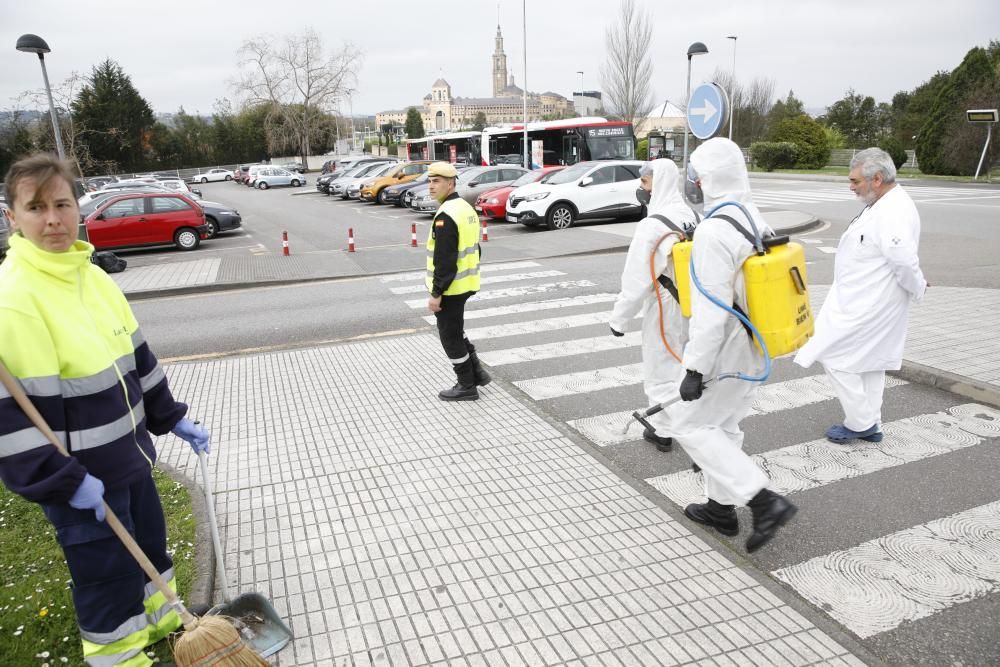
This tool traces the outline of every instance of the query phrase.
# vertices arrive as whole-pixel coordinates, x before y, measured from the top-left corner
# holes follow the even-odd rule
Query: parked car
[[[564,167],[549,167],[535,170],[526,173],[512,183],[485,192],[479,195],[475,203],[474,208],[489,219],[504,220],[506,216],[506,204],[510,193],[516,188],[535,182],[546,182],[549,177]]]
[[[399,162],[400,158],[385,156],[376,157],[372,156],[365,157],[354,157],[342,159],[337,162],[336,170],[349,169],[366,164],[378,162]]]
[[[638,161],[588,161],[567,167],[554,175],[545,183],[532,183],[518,188],[510,194],[506,208],[506,220],[533,226],[545,223],[550,229],[566,229],[581,219],[638,219],[644,216],[644,207],[635,199],[635,191],[639,184],[639,170],[643,163]]]
[[[318,191],[328,195],[332,192],[330,192],[331,183],[336,180],[344,176],[349,171],[342,171],[330,172],[317,177],[315,186]]]
[[[101,190],[94,192],[87,192],[78,199],[78,203],[81,208],[93,201],[106,199],[109,196],[126,192],[144,191],[153,192],[169,192],[170,190],[158,182],[147,183],[143,182],[135,183],[117,182],[106,186]]]
[[[233,181],[239,184],[244,184],[248,176],[249,170],[253,165],[240,165],[233,173]]]
[[[386,203],[390,203],[396,206],[405,206],[403,199],[405,193],[409,190],[426,184],[428,179],[426,170],[411,181],[389,186],[383,189],[382,193]]]
[[[437,210],[439,203],[429,195],[429,184],[425,182],[405,192],[403,198],[403,205],[418,212],[428,212],[432,213]],[[459,182],[461,182],[463,175],[478,167],[458,167],[457,169]]]
[[[304,175],[280,167],[266,166],[256,171],[252,186],[256,187],[263,190],[276,186],[286,186],[299,187],[307,182]]]
[[[298,162],[293,162],[289,163],[286,163],[278,166],[287,170],[302,174],[306,172],[306,167]]]
[[[361,188],[360,199],[364,201],[374,201],[380,204],[386,203],[383,193],[385,188],[392,185],[413,180],[428,169],[431,161],[414,161],[410,162],[398,163],[384,175],[374,180],[371,184]]]
[[[112,176],[100,176],[98,177],[92,177],[85,179],[85,185],[88,191],[94,191],[99,190],[104,186],[110,183],[114,183],[118,180]]]
[[[486,167],[470,167],[459,174],[456,186],[456,193],[470,204],[474,204],[479,195],[489,190],[495,189],[512,183],[525,174],[530,172],[524,168],[512,166],[488,166]]]
[[[216,202],[206,201],[198,201],[204,213],[207,233],[207,238],[215,238],[218,234],[223,232],[232,231],[241,227],[241,216],[236,209]]]
[[[232,171],[220,168],[214,168],[204,172],[191,176],[188,180],[192,183],[202,183],[224,181],[228,181],[232,180],[234,176]]]
[[[366,163],[359,166],[339,179],[331,182],[331,195],[335,195],[340,196],[344,199],[348,199],[347,190],[351,186],[367,177],[376,176],[391,168],[394,163],[384,162],[377,163]]]
[[[181,178],[162,178],[157,182],[164,187],[170,190],[187,194],[197,201],[201,198],[202,194],[201,190],[189,187]]]
[[[208,233],[204,212],[198,204],[184,194],[173,192],[128,193],[107,199],[84,219],[89,240],[97,249],[109,249],[172,244],[182,250],[195,250]]]

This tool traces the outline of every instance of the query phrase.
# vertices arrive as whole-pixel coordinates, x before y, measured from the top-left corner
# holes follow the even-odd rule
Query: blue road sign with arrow
[[[692,93],[688,103],[687,116],[688,125],[693,135],[700,139],[708,139],[715,135],[722,127],[728,117],[728,103],[726,95],[718,85],[711,83],[706,83],[698,86]]]

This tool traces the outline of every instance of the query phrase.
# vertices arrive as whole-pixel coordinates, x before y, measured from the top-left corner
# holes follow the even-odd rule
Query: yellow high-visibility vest
[[[434,250],[435,246],[434,231],[437,218],[446,213],[458,226],[458,245],[457,272],[453,281],[443,293],[445,296],[480,291],[479,251],[480,225],[479,216],[472,206],[460,198],[453,198],[445,201],[439,208],[430,227],[426,244],[426,271],[425,284],[429,292],[433,290],[434,270]]]

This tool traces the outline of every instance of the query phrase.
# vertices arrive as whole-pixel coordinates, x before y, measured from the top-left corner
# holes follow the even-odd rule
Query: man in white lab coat
[[[849,171],[850,188],[866,206],[841,237],[836,256],[833,284],[819,314],[814,336],[796,355],[795,362],[806,368],[817,360],[823,365],[840,401],[845,414],[843,423],[832,426],[826,433],[828,440],[840,443],[858,439],[874,442],[882,441],[881,410],[886,370],[898,370],[901,366],[910,303],[921,300],[927,286],[918,259],[920,219],[913,201],[895,181],[896,171],[891,157],[882,149],[870,148],[855,154]]]
[[[737,317],[712,302],[692,285],[691,293],[692,307],[688,341],[682,359],[686,371],[679,393],[684,402],[667,407],[674,437],[704,473],[707,503],[686,506],[685,515],[726,535],[736,535],[739,531],[735,505],[749,505],[753,518],[753,530],[745,545],[749,552],[762,547],[798,510],[785,498],[767,489],[768,477],[743,450],[743,434],[738,424],[749,412],[757,383],[738,379],[723,379],[704,389],[703,381],[727,372],[760,375],[766,362]],[[691,263],[703,288],[724,305],[735,304],[748,313],[742,264],[755,250],[743,233],[752,234],[754,225],[762,236],[772,232],[753,203],[744,158],[738,146],[726,138],[712,138],[690,155],[690,170],[686,177],[690,200],[704,199],[706,213],[724,202],[735,202],[743,206],[726,206],[699,224],[693,240]],[[715,215],[729,215],[743,231],[737,230],[733,224]]]
[[[611,333],[616,336],[624,335],[628,322],[642,309],[642,344],[644,389],[650,404],[658,404],[676,396],[683,371],[678,359],[687,341],[687,322],[680,312],[671,249],[695,225],[696,217],[681,195],[678,169],[672,160],[658,159],[644,164],[640,171],[641,185],[636,197],[647,206],[648,215],[637,226],[627,254],[621,280],[621,291],[616,299],[610,321]],[[644,439],[656,445],[659,451],[670,451],[672,445],[666,413],[660,412],[649,419],[654,428],[644,430]]]

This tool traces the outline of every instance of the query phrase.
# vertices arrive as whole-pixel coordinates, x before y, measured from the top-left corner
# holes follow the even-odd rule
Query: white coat
[[[656,247],[653,270],[657,276],[663,274],[676,283],[671,251],[678,238],[670,235],[657,246],[657,242],[672,229],[656,218],[645,217],[637,226],[626,257],[621,279],[621,290],[616,299],[610,321],[612,329],[624,332],[630,320],[642,310],[642,341],[644,389],[650,404],[656,404],[675,397],[684,372],[679,363],[664,346],[660,333],[660,308],[657,304],[657,286],[663,311],[663,329],[668,343],[678,356],[682,354],[687,338],[687,321],[681,314],[679,305],[666,289],[655,282],[650,266],[650,258]],[[696,217],[681,195],[678,169],[672,161],[658,158],[650,163],[653,173],[651,200],[647,208],[649,215],[662,215],[681,228],[695,223]],[[659,421],[659,414],[652,419],[655,426],[664,427]]]
[[[826,367],[854,373],[900,369],[904,350],[909,304],[923,297],[927,285],[919,265],[918,251],[920,232],[920,221],[915,205],[903,188],[897,185],[864,210],[842,235],[837,251],[833,284],[819,314],[814,335],[795,357],[795,362],[806,368],[818,360]]]

